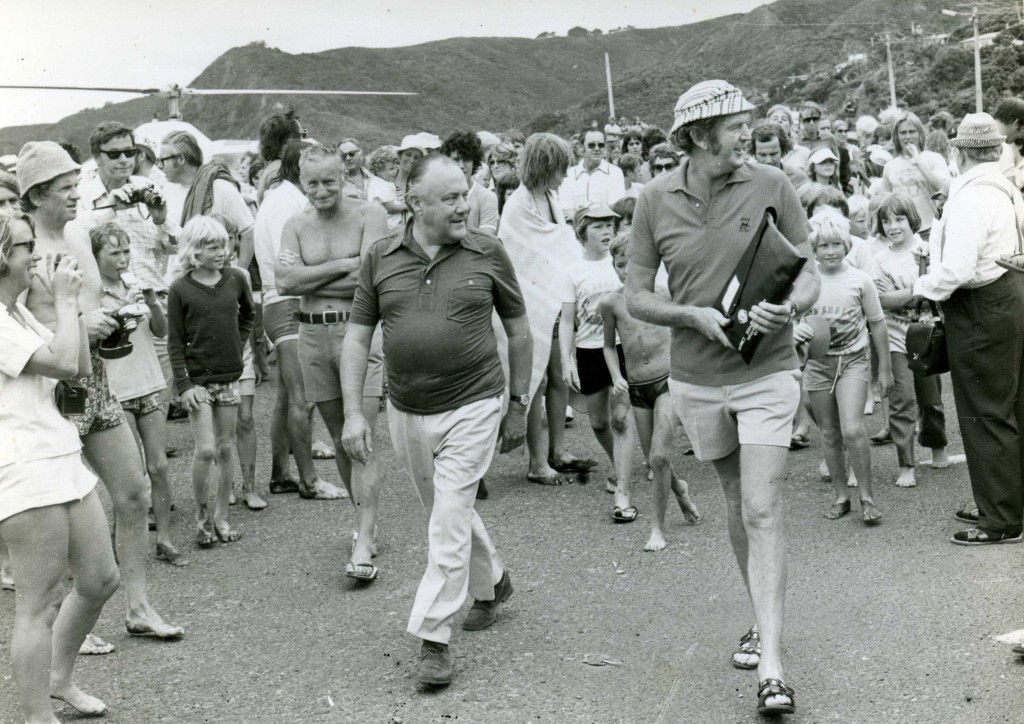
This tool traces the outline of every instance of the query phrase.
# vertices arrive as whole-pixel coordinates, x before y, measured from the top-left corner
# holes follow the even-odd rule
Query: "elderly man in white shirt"
[[[1024,200],[1001,172],[998,163],[1005,137],[989,113],[966,115],[950,145],[955,147],[961,175],[952,181],[942,217],[930,239],[930,271],[914,282],[913,297],[942,302],[952,385],[977,512],[968,507],[956,513],[957,518],[977,526],[954,534],[950,542],[961,546],[1020,542],[1024,519],[1024,463],[1021,440],[1024,429],[1024,269],[1009,271],[999,263],[1021,252],[1021,226],[1024,222]]]
[[[567,220],[572,221],[576,209],[596,203],[611,205],[626,194],[625,181],[621,169],[609,163],[606,157],[606,143],[604,134],[600,129],[592,128],[585,131],[582,138],[584,155],[579,164],[569,169],[558,193],[560,205]]]

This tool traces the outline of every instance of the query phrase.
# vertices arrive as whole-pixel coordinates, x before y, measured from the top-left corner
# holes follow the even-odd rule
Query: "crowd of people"
[[[437,687],[452,682],[451,629],[468,593],[474,601],[462,629],[491,627],[514,587],[476,508],[494,452],[528,449],[527,481],[561,487],[603,466],[568,450],[564,430],[575,409],[584,412],[607,465],[612,523],[633,524],[641,515],[631,487],[638,438],[653,484],[647,552],[665,549],[669,492],[691,525],[702,517],[670,459],[682,447],[714,470],[725,494],[730,540],[752,604],[753,623],[732,655],[733,667],[758,670],[758,711],[791,714],[797,705],[780,658],[786,576],[780,479],[790,451],[807,448],[813,426],[821,430],[821,473],[836,489],[826,519],[843,519],[857,502],[865,526],[884,519],[871,467],[871,445],[895,445],[898,465],[890,480],[903,488],[916,485],[916,445],[928,449],[931,467],[950,466],[940,374],[922,374],[907,341],[910,326],[944,316],[948,365],[973,498],[954,514],[969,526],[951,538],[959,546],[1022,541],[1024,379],[1024,100],[1006,99],[990,114],[917,116],[894,108],[876,117],[831,117],[816,103],[758,109],[727,81],[705,81],[679,96],[668,131],[638,121],[590,125],[566,139],[550,133],[420,132],[367,152],[354,137],[330,145],[310,139],[291,110],[262,121],[258,152],[231,163],[207,157],[186,130],[150,139],[115,121],[96,126],[84,168],[68,146],[39,140],[24,145],[13,174],[0,172],[0,436],[0,552],[3,586],[18,591],[11,652],[26,721],[53,722],[52,696],[87,714],[102,714],[106,705],[73,685],[74,657],[113,650],[90,631],[106,601],[123,579],[128,633],[175,641],[185,630],[163,620],[146,598],[150,515],[160,562],[189,566],[182,544],[172,540],[167,419],[187,414],[194,438],[191,473],[198,549],[239,541],[230,506],[265,509],[265,494],[351,501],[355,523],[345,576],[366,584],[377,579],[378,437],[386,433],[429,518],[426,566],[407,627],[421,642],[418,682]],[[799,262],[779,297],[757,299],[738,311],[725,302],[746,284],[742,263],[772,232]],[[312,410],[329,431],[342,488],[319,477],[313,464]],[[267,374],[278,376],[269,439],[258,440],[252,408]],[[254,473],[260,444],[271,450],[270,486],[263,491]],[[113,546],[95,487],[100,479],[109,490],[115,524]],[[877,407],[883,422],[872,432],[864,421]],[[736,328],[756,351],[740,354]],[[386,408],[387,433],[376,423]]]

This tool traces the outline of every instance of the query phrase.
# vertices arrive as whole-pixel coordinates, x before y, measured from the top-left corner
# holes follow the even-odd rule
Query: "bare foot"
[[[207,522],[197,527],[196,538],[196,544],[201,548],[209,548],[215,545],[217,541],[216,535],[209,522]]]
[[[681,495],[677,495],[677,501],[686,521],[691,524],[696,524],[700,522],[701,518],[699,511],[691,499],[688,493],[684,493]]]
[[[104,655],[109,654],[115,651],[114,645],[104,640],[92,633],[88,633],[80,646],[79,655]]]
[[[667,546],[667,542],[662,532],[657,529],[652,529],[649,539],[643,549],[646,552],[654,552],[664,550]]]
[[[148,637],[169,641],[181,639],[186,633],[182,627],[173,625],[163,621],[155,611],[150,611],[147,617],[139,615],[127,618],[125,622],[127,633],[133,636]]]
[[[322,480],[318,479],[308,488],[300,488],[299,493],[300,498],[304,499],[323,500],[329,500],[346,499],[350,497],[347,491]]]
[[[234,542],[240,539],[242,534],[238,530],[233,529],[227,521],[216,523],[214,525],[216,536],[222,543],[227,543]]]
[[[950,467],[951,463],[950,459],[945,448],[934,448],[932,451],[931,468],[942,469]]]
[[[872,397],[868,397],[865,403],[863,414],[866,415],[873,415],[875,403],[875,401]]]
[[[104,702],[81,691],[77,686],[70,684],[59,688],[51,686],[50,697],[64,702],[84,716],[102,716],[108,708]]]
[[[246,506],[249,510],[256,511],[262,510],[267,507],[267,503],[255,493],[248,492],[244,494],[244,501]]]
[[[229,499],[229,504],[230,506],[234,506],[237,502],[236,495],[234,491],[233,490],[230,494]]]
[[[847,483],[847,487],[854,488],[858,487],[858,482],[855,474],[852,468],[849,473]]]
[[[178,549],[172,543],[157,542],[156,547],[156,559],[160,561],[166,562],[177,567],[183,567],[189,565],[189,561],[183,557]]]
[[[831,481],[831,476],[826,461],[822,460],[819,466],[818,471],[820,476],[823,481]]]
[[[896,486],[908,488],[916,486],[916,479],[914,467],[907,467],[905,468],[901,468],[900,474],[895,482]]]

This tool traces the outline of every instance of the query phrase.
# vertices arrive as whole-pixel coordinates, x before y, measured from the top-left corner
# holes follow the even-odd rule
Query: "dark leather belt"
[[[312,313],[298,312],[294,315],[298,321],[303,324],[328,325],[332,325],[347,322],[350,316],[350,312],[328,311],[321,313]]]

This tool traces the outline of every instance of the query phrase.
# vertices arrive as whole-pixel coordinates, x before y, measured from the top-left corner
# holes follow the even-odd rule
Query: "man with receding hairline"
[[[421,158],[411,170],[406,200],[412,217],[405,228],[375,243],[361,270],[341,367],[346,419],[343,441],[346,452],[355,460],[366,460],[373,452],[373,434],[356,400],[364,382],[373,329],[382,321],[389,382],[388,420],[396,455],[409,471],[429,518],[427,568],[419,586],[407,630],[422,640],[418,680],[423,685],[442,686],[452,682],[452,658],[448,648],[452,621],[469,593],[476,600],[462,625],[465,630],[479,630],[494,624],[499,606],[512,594],[512,583],[474,507],[478,482],[488,468],[499,438],[503,454],[524,443],[533,345],[526,310],[511,261],[497,237],[467,227],[469,186],[463,170],[446,156]],[[501,416],[506,385],[491,321],[496,310],[508,337],[510,403],[506,414]]]
[[[299,160],[300,183],[311,206],[288,220],[282,230],[280,252],[275,269],[277,289],[286,294],[300,295],[298,354],[307,401],[315,403],[333,439],[338,470],[357,512],[358,530],[353,533],[352,557],[346,568],[346,576],[368,582],[376,579],[377,569],[370,560],[375,553],[375,521],[378,496],[378,469],[375,457],[352,461],[344,452],[341,441],[344,418],[340,372],[340,359],[360,265],[371,244],[385,234],[386,216],[379,204],[343,197],[345,169],[337,153],[320,145],[304,149]],[[379,351],[372,373],[356,396],[355,404],[362,407],[372,427],[383,391]],[[300,484],[299,496],[308,499],[335,499],[346,497],[342,491],[320,479]]]

